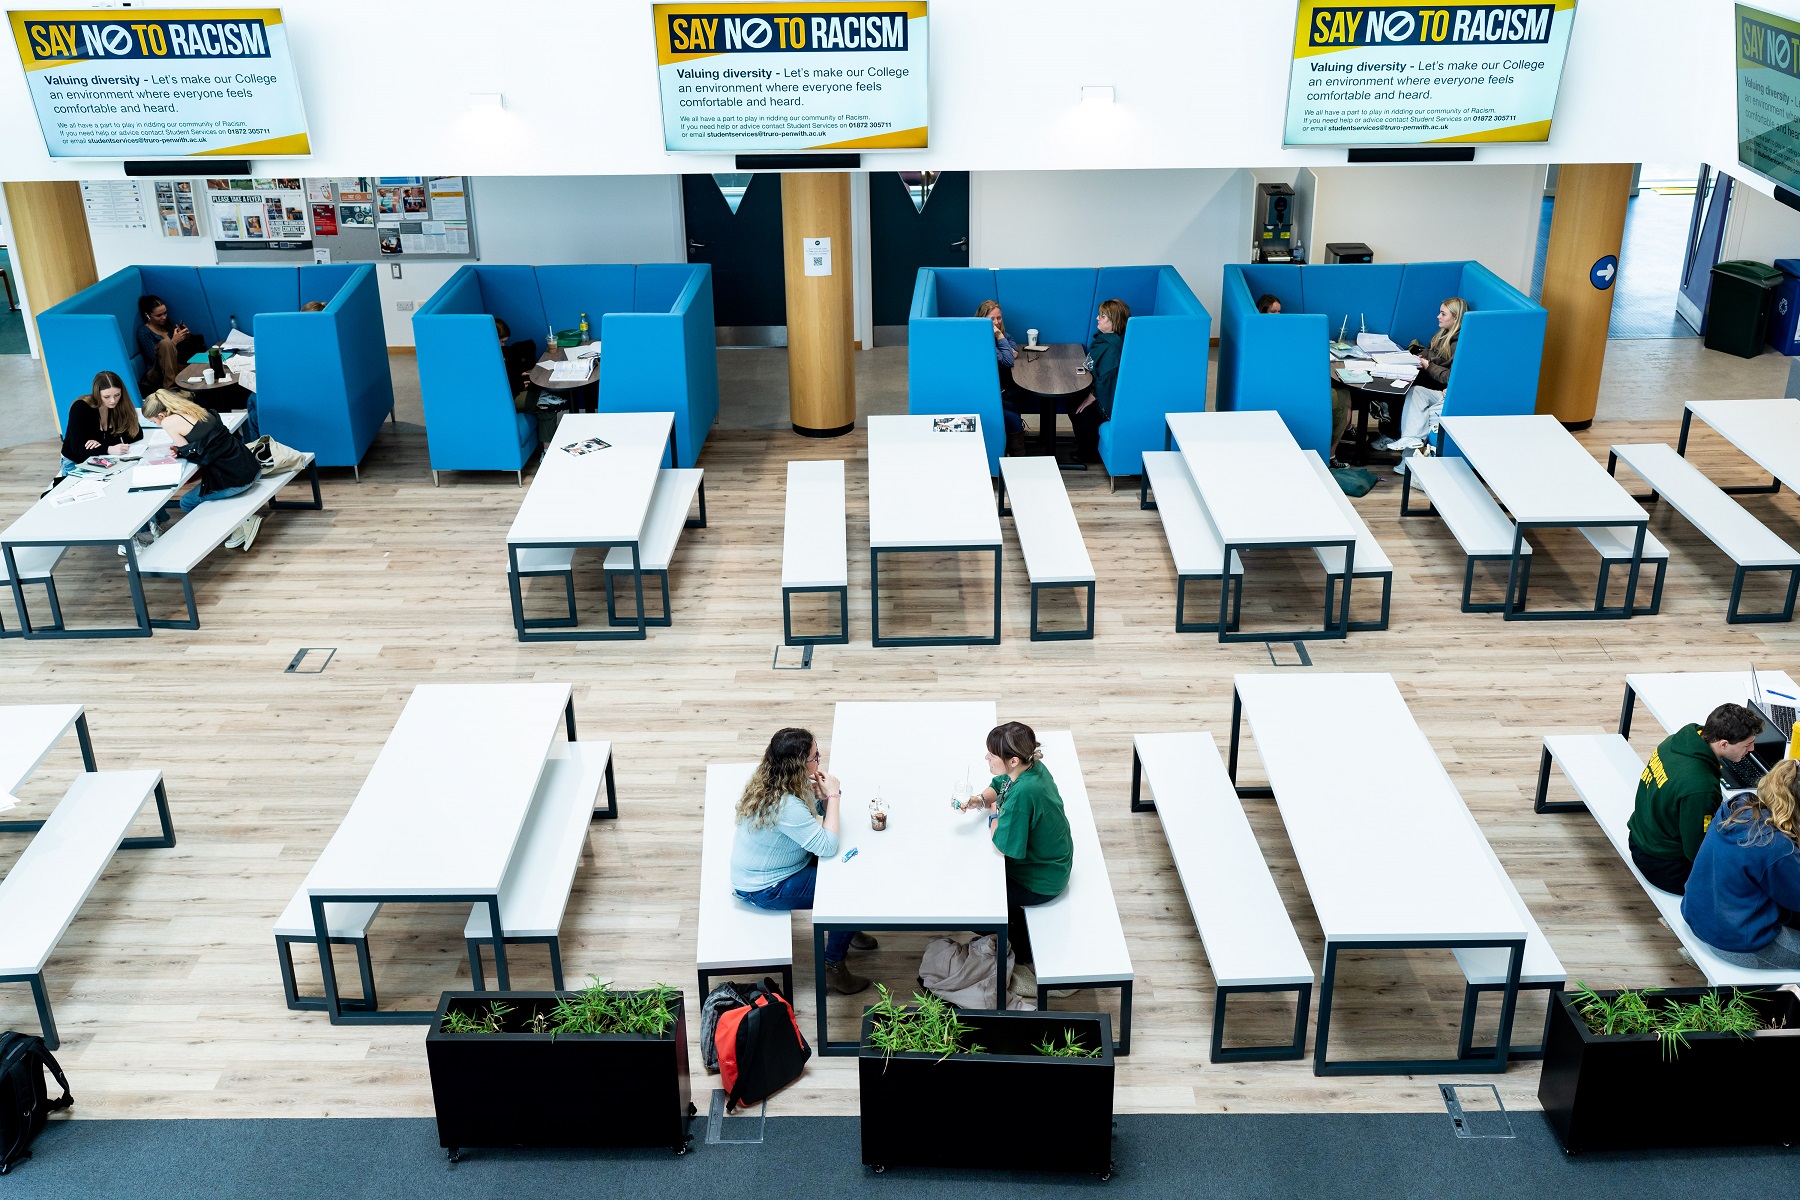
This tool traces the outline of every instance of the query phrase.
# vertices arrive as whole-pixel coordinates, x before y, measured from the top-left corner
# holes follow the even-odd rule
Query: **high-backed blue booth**
[[[1228,264],[1224,269],[1216,408],[1279,411],[1298,444],[1328,458],[1332,448],[1327,343],[1343,330],[1351,341],[1358,332],[1385,333],[1403,348],[1413,339],[1426,344],[1437,331],[1436,315],[1442,300],[1456,295],[1467,301],[1445,397],[1443,416],[1525,414],[1535,411],[1547,311],[1476,261],[1395,264]],[[1256,298],[1271,293],[1282,303],[1280,314],[1257,313]],[[1446,439],[1444,453],[1457,453]]]
[[[147,293],[164,299],[172,315],[211,345],[224,338],[234,316],[240,329],[256,339],[257,412],[260,431],[283,443],[313,453],[319,466],[357,467],[394,404],[377,285],[372,265],[133,266],[124,268],[38,315],[38,330],[61,422],[71,401],[89,391],[94,375],[104,369],[121,375],[134,401],[142,402],[138,381],[148,367],[137,348],[138,300]],[[327,302],[323,312],[300,313],[301,305],[314,301]]]
[[[535,416],[517,414],[492,318],[503,318],[514,338],[530,338],[542,348],[550,328],[573,329],[584,312],[602,344],[598,407],[601,412],[674,411],[677,466],[694,466],[719,408],[711,269],[707,264],[615,265],[465,265],[414,314],[413,327],[432,470],[520,470],[537,446]]]
[[[990,322],[973,315],[983,299],[1000,303],[1009,335],[1022,344],[1027,328],[1038,328],[1040,342],[1092,344],[1098,303],[1113,297],[1125,301],[1130,311],[1111,417],[1098,436],[1103,462],[1110,476],[1141,474],[1143,451],[1162,449],[1165,413],[1205,410],[1211,317],[1173,266],[1162,265],[1091,268],[922,268],[917,277],[909,322],[908,411],[915,414],[980,414],[992,471],[997,475],[1005,441],[998,368]]]

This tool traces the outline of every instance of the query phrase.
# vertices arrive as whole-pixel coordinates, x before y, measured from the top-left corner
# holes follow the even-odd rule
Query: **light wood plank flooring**
[[[0,695],[7,702],[79,700],[87,705],[102,766],[164,769],[181,841],[175,850],[120,853],[47,968],[81,1117],[416,1115],[431,1111],[421,1027],[343,1027],[283,1008],[269,927],[350,803],[413,685],[427,681],[569,680],[583,735],[614,739],[622,819],[594,826],[563,934],[570,977],[691,986],[699,831],[705,765],[756,758],[774,727],[805,723],[827,738],[837,699],[997,698],[1004,717],[1074,731],[1138,974],[1133,1055],[1120,1063],[1119,1102],[1123,1111],[1387,1111],[1437,1108],[1433,1080],[1314,1078],[1309,1063],[1211,1065],[1205,1061],[1212,1009],[1210,976],[1155,817],[1127,812],[1131,733],[1196,728],[1226,732],[1232,672],[1272,669],[1266,649],[1173,633],[1173,575],[1156,517],[1096,473],[1065,476],[1101,581],[1095,642],[1033,643],[1026,639],[1027,585],[1008,521],[1004,644],[992,648],[874,651],[868,644],[865,438],[813,443],[781,431],[716,431],[704,455],[711,527],[685,534],[672,580],[676,624],[639,645],[518,645],[510,627],[501,540],[522,496],[509,475],[453,474],[433,488],[416,424],[383,430],[358,483],[328,471],[325,512],[271,515],[252,553],[218,552],[196,575],[202,630],[160,631],[150,641],[0,643]],[[1543,733],[1612,729],[1626,671],[1794,666],[1795,628],[1725,626],[1730,564],[1673,513],[1652,525],[1674,556],[1662,615],[1625,622],[1519,625],[1457,611],[1462,556],[1438,522],[1397,519],[1397,476],[1357,503],[1397,566],[1392,631],[1310,646],[1316,669],[1394,671],[1419,721],[1574,978],[1598,984],[1679,984],[1699,979],[1592,822],[1580,815],[1533,817],[1528,803]],[[849,458],[853,645],[819,650],[809,672],[770,669],[780,630],[779,563],[786,459]],[[1341,983],[1333,1047],[1351,1055],[1451,1044],[1462,986],[1448,955],[1422,953],[1354,963]],[[373,938],[384,1005],[416,1007],[468,979],[457,913],[396,905],[380,917]],[[981,619],[989,603],[982,567],[976,562],[896,570],[895,593],[917,628]],[[1311,556],[1258,558],[1244,604],[1247,626],[1317,618],[1320,580]],[[73,553],[60,577],[70,620],[104,620],[125,602],[118,559]],[[1549,536],[1532,575],[1534,603],[1587,603],[1594,563],[1583,541]],[[1250,818],[1316,965],[1321,937],[1273,804],[1247,801]],[[819,1060],[770,1107],[778,1113],[847,1114],[857,1110],[853,1060]],[[0,449],[0,516],[21,512],[45,483],[48,445]],[[892,934],[857,966],[899,989],[912,987],[922,937]],[[44,812],[80,764],[71,743],[27,789],[27,811]],[[1716,480],[1750,480],[1753,468],[1716,437],[1701,435],[1694,457]],[[1583,438],[1603,459],[1607,441],[1675,438],[1673,421],[1598,426]],[[1785,538],[1800,542],[1800,504],[1787,494],[1744,501]],[[1241,1038],[1279,1035],[1282,1006],[1238,1001]],[[36,1029],[27,988],[0,986],[0,1028]],[[1509,1106],[1534,1105],[1536,1067],[1516,1065],[1500,1084]],[[299,646],[337,648],[323,675],[282,673]],[[520,948],[515,979],[530,987],[548,978],[542,950]],[[603,619],[594,562],[582,575],[586,620]],[[810,979],[810,936],[797,921],[797,974]],[[3,836],[0,869],[11,867],[26,839]],[[852,1002],[839,1000],[836,1036],[850,1036]],[[167,612],[180,594],[165,582],[152,597]],[[1381,761],[1346,761],[1344,772],[1384,771]],[[1644,717],[1635,743],[1647,753],[1654,724]],[[554,581],[539,581],[537,602],[555,603]],[[798,1004],[810,1037],[811,991]]]

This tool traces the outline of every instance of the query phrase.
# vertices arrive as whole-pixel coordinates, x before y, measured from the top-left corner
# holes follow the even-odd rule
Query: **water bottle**
[[[216,344],[209,348],[208,355],[208,364],[213,372],[215,379],[224,379],[223,357],[220,346]]]
[[[238,331],[238,324],[234,314],[229,317],[230,329],[230,334],[235,335]]]
[[[580,314],[579,331],[581,342],[584,345],[589,342],[589,326],[587,314],[584,312]]]

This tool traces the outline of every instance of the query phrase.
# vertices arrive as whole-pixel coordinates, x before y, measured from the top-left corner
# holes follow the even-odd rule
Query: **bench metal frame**
[[[848,583],[842,585],[782,586],[782,599],[784,644],[791,646],[848,644],[850,640],[848,609]],[[834,635],[795,635],[792,628],[791,597],[801,593],[837,593],[839,600],[840,631]]]
[[[1130,1056],[1130,1032],[1133,979],[1120,980],[1065,980],[1047,984],[1040,982],[1037,987],[1036,1003],[1039,1013],[1055,1011],[1048,1008],[1051,990],[1082,990],[1119,989],[1121,997],[1121,1011],[1118,1037],[1112,1042],[1115,1056]]]
[[[1496,1049],[1491,1046],[1476,1047],[1472,1044],[1473,1028],[1481,995],[1488,993],[1504,993],[1505,987],[1500,984],[1466,984],[1458,1043],[1458,1058],[1464,1061],[1492,1059]],[[1510,1046],[1509,1058],[1515,1060],[1539,1060],[1543,1059],[1549,1024],[1549,1009],[1554,1008],[1554,995],[1563,992],[1566,981],[1521,982],[1516,986],[1519,992],[1542,990],[1552,994],[1546,1012],[1544,1030],[1536,1046]]]
[[[155,835],[147,835],[123,838],[117,849],[144,849],[171,848],[176,845],[176,835],[174,831],[166,791],[166,783],[160,776],[153,792],[160,832]],[[0,832],[33,832],[44,827],[45,819],[0,822]],[[91,755],[84,753],[84,758],[91,760]]]
[[[43,1039],[47,1048],[53,1050],[60,1048],[60,1040],[53,1016],[42,971],[26,974],[0,975],[0,984],[22,982],[30,985],[40,1024]]]
[[[1471,600],[1476,562],[1511,562],[1510,556],[1468,554],[1465,549],[1465,568],[1460,603],[1460,610],[1467,613],[1488,612],[1503,612],[1507,607],[1505,602],[1493,603],[1485,602],[1477,604]],[[1439,515],[1426,492],[1428,507],[1416,508],[1409,506],[1412,479],[1412,471],[1403,473],[1400,513],[1401,518]],[[1522,610],[1526,601],[1532,559],[1525,556],[1519,577],[1516,607]],[[1603,581],[1606,564],[1603,560]]]
[[[560,949],[560,934],[544,936],[522,936],[506,935],[503,939],[507,946],[543,944],[548,947],[553,986],[554,991],[564,991],[564,979]],[[465,938],[471,972],[472,990],[486,991],[481,950],[484,945],[492,947],[495,938]]]
[[[1219,623],[1187,621],[1186,616],[1185,594],[1187,583],[1219,580],[1222,590],[1222,607],[1229,605],[1228,623],[1223,627],[1228,630],[1238,630],[1241,613],[1243,574],[1237,573],[1222,576],[1202,575],[1177,575],[1175,632],[1221,632]]]
[[[1757,494],[1775,494],[1781,490],[1780,481],[1772,477],[1767,485],[1738,485],[1719,489],[1730,495]],[[1678,455],[1685,458],[1694,412],[1684,405],[1682,423],[1676,449]],[[1647,497],[1633,497],[1641,501],[1655,502],[1659,497],[1653,490]],[[1609,474],[1611,471],[1611,464],[1609,459]]]
[[[698,993],[702,1004],[710,993],[710,981],[715,978],[727,977],[780,975],[782,995],[792,1002],[793,998],[793,966],[791,960],[786,963],[745,964],[737,966],[717,966],[703,969],[697,968]]]
[[[78,639],[143,638],[152,636],[153,628],[148,612],[137,556],[137,545],[133,536],[122,539],[38,540],[5,543],[0,549],[5,559],[15,606],[20,618],[20,632],[16,635],[28,639]],[[54,624],[39,626],[32,623],[25,599],[14,550],[26,546],[70,546],[123,547],[127,566],[127,584],[136,621],[134,626],[70,629],[64,625],[59,608],[53,610]]]
[[[1094,637],[1096,580],[1041,583],[1030,579],[1030,566],[1027,558],[1026,566],[1030,589],[1030,608],[1029,639],[1033,641],[1090,640]],[[1051,631],[1040,630],[1039,621],[1039,597],[1041,591],[1051,589],[1080,589],[1086,589],[1086,606],[1087,616],[1085,628],[1073,630]],[[998,515],[1002,518],[1015,515],[1009,505],[1004,475],[995,476]]]
[[[1220,642],[1260,642],[1346,639],[1350,628],[1349,614],[1352,584],[1355,578],[1354,565],[1355,538],[1345,540],[1329,540],[1318,542],[1268,542],[1224,543],[1222,561],[1227,572],[1233,555],[1256,550],[1284,550],[1341,547],[1345,555],[1343,572],[1327,575],[1325,618],[1323,628],[1315,630],[1243,633],[1238,631],[1236,608],[1241,610],[1242,575],[1233,577],[1238,580],[1238,605],[1233,605],[1225,594],[1221,595],[1218,637]],[[1334,625],[1331,615],[1334,582],[1340,578],[1344,580],[1338,619]],[[1249,574],[1246,563],[1244,575]]]
[[[1387,571],[1359,573],[1353,577],[1359,579],[1379,579],[1382,584],[1380,618],[1376,621],[1352,621],[1349,625],[1349,630],[1363,632],[1384,631],[1389,627],[1393,576],[1392,569]],[[1335,587],[1340,576],[1328,574],[1326,580],[1324,620],[1329,625],[1334,599]]]
[[[92,773],[99,771],[84,708],[77,716],[74,722],[85,772]],[[44,827],[45,821],[41,819],[0,821],[0,832],[34,832]],[[157,792],[159,801],[159,814],[167,830],[166,796],[159,781]],[[172,830],[167,833],[170,845],[174,844]],[[121,843],[121,848],[142,848],[138,846]]]
[[[1585,802],[1578,800],[1549,802],[1547,796],[1553,758],[1550,748],[1547,744],[1542,748],[1532,812],[1538,814],[1588,811]],[[1627,691],[1626,710],[1621,719],[1622,732],[1629,727],[1629,715],[1633,697],[1628,685]]]
[[[1001,568],[1004,545],[999,543],[988,545],[951,544],[947,545],[894,547],[870,547],[871,578],[871,614],[872,646],[877,647],[911,647],[997,645],[1001,643],[1002,621],[1002,587]],[[880,633],[879,591],[879,563],[882,555],[916,554],[921,553],[974,553],[991,554],[993,558],[993,586],[994,596],[993,633],[991,637],[940,636],[906,637],[882,637]]]
[[[640,624],[661,627],[672,627],[672,614],[669,589],[668,570],[643,570],[635,572],[617,571],[603,571],[603,581],[607,607],[608,624],[612,626],[636,626]],[[632,574],[638,581],[637,602],[639,606],[637,613],[642,615],[642,577],[652,577],[660,584],[661,596],[661,612],[659,616],[637,615],[621,618],[616,614],[622,605],[615,600],[614,578]]]
[[[291,947],[297,942],[317,945],[315,937],[276,934],[275,941],[287,1009],[298,1011],[322,1011],[328,1007],[325,995],[303,996],[298,991]],[[340,999],[342,1009],[353,1011],[372,1011],[378,1006],[367,939],[365,935],[360,937],[334,937],[330,944],[351,946],[355,949],[362,990],[361,999]]]
[[[825,941],[827,933],[837,930],[855,930],[869,932],[892,932],[897,931],[930,932],[946,928],[942,923],[920,922],[857,923],[821,922],[814,917],[814,946],[816,1033],[815,1045],[820,1057],[853,1057],[859,1053],[860,1041],[830,1041],[828,1037],[828,991],[825,972]],[[997,924],[975,924],[962,927],[981,935],[996,934],[996,996],[1000,1005],[1004,1005],[1007,989],[1008,927],[1004,919]],[[996,1009],[985,1010],[965,1009],[965,1011],[1000,1011]]]
[[[43,578],[22,581],[24,585],[40,585],[44,587],[51,613],[52,621],[42,628],[53,630],[61,630],[64,626],[53,575],[48,575]],[[4,613],[0,611],[0,639],[19,638],[24,636],[21,630],[10,630],[5,627]],[[24,604],[22,589],[16,597],[17,604]],[[8,561],[9,571],[11,568],[11,560],[9,555]]]
[[[1215,987],[1215,1007],[1212,1030],[1211,1062],[1298,1060],[1303,1058],[1313,982],[1220,986]],[[1288,991],[1296,992],[1297,1013],[1293,1041],[1287,1045],[1229,1048],[1224,1047],[1224,1028],[1228,995],[1239,993],[1266,993]],[[1142,765],[1134,740],[1132,754],[1132,776],[1129,811],[1135,813],[1156,812],[1156,802],[1142,800]],[[1233,760],[1235,764],[1236,737],[1233,741]],[[1231,776],[1235,783],[1235,765]]]
[[[583,540],[575,542],[508,542],[508,580],[516,638],[522,642],[560,641],[646,640],[648,623],[644,618],[644,578],[638,541],[612,543]],[[633,580],[637,619],[625,623],[633,628],[575,629],[572,568],[567,586],[571,596],[570,617],[528,618],[523,615],[522,577],[518,561],[518,550],[535,548],[597,548],[604,551],[614,546],[629,548],[633,569],[603,573],[607,593],[609,625],[613,624],[612,575],[630,574]],[[533,576],[563,572],[530,572]]]

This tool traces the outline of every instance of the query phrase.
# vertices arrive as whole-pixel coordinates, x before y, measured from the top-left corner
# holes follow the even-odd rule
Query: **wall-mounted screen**
[[[1735,14],[1737,51],[1736,82],[1738,157],[1743,165],[1792,189],[1800,190],[1800,22],[1739,4]]]
[[[1320,0],[1299,0],[1284,140],[1285,145],[1376,145],[1487,142],[1540,142],[1547,141],[1577,0],[1548,0],[1544,3],[1423,5],[1395,0],[1369,0],[1351,5]]]
[[[827,2],[763,3],[658,3],[653,5],[665,147],[671,151],[735,152],[923,148],[928,145],[928,4],[923,0],[866,3]]]
[[[263,158],[311,153],[299,88],[280,9],[134,9],[9,12],[8,17],[49,155],[54,158],[133,159],[221,155]]]

